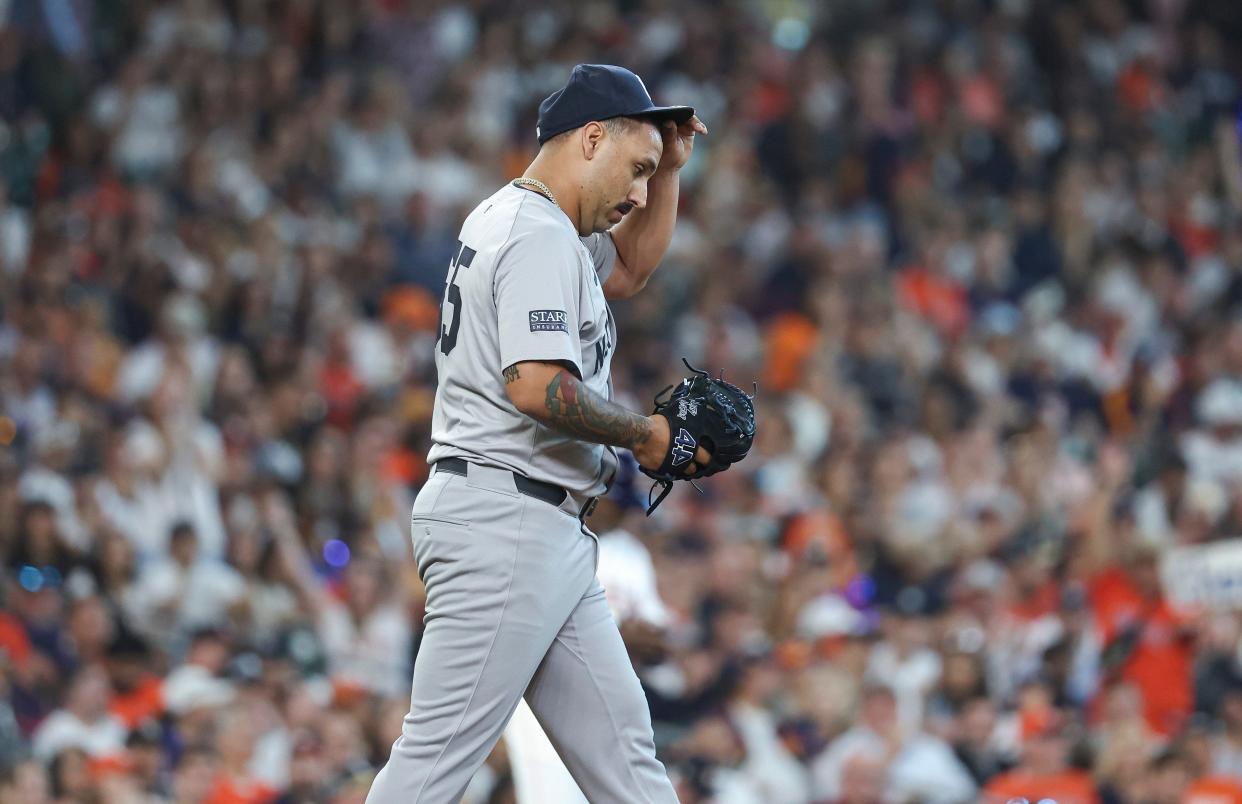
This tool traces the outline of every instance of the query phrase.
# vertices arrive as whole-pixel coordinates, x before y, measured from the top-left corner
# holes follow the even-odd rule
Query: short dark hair
[[[654,118],[647,116],[621,116],[608,119],[602,122],[605,128],[612,134],[620,134],[625,133],[637,126],[648,124],[652,125],[659,129],[659,121]]]
[[[650,124],[659,128],[659,121],[652,116],[620,116],[598,121],[611,135],[622,135],[635,127],[645,124]],[[544,145],[561,144],[579,129],[573,129],[561,133],[547,140]]]
[[[193,761],[197,760],[214,761],[218,756],[214,748],[209,745],[195,744],[184,749],[173,764],[174,770],[179,770],[186,765]]]
[[[170,539],[174,540],[188,537],[193,538],[197,538],[196,530],[191,522],[187,520],[178,520],[170,526]]]

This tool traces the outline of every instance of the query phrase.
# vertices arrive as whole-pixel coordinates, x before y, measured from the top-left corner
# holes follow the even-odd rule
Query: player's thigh
[[[593,578],[594,549],[561,512],[543,502],[517,494],[509,495],[471,487],[452,475],[444,488],[435,494],[432,504],[420,498],[412,518],[412,536],[418,568],[427,590],[424,629],[415,664],[411,716],[420,718],[451,717],[471,706],[483,718],[510,712],[558,631]]]
[[[600,586],[596,581],[572,612],[546,653],[526,693],[526,700],[582,790],[591,802],[673,802],[677,800],[664,768],[656,758],[648,705]]]
[[[502,620],[508,629],[549,642],[594,580],[596,542],[582,532],[577,520],[545,502],[511,491],[479,487],[460,476],[437,472],[419,495],[412,514],[411,535],[416,562],[426,590],[427,602],[424,626],[429,633],[443,627],[473,627]]]
[[[411,520],[411,539],[419,575],[426,589],[427,602],[424,625],[429,633],[440,627],[473,627],[475,636],[479,626],[497,622],[503,605],[513,584],[515,557],[521,542],[521,531],[502,526],[506,520],[520,521],[523,501],[508,498],[486,499],[482,493],[453,482],[451,475],[437,473],[416,498]],[[472,505],[492,512],[484,517],[468,516]]]

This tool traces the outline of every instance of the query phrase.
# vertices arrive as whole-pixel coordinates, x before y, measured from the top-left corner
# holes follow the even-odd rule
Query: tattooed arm
[[[520,362],[503,370],[507,393],[518,410],[554,430],[581,440],[630,449],[640,464],[649,468],[659,467],[668,449],[669,434],[668,421],[662,416],[645,416],[631,411],[590,390],[570,371],[559,364],[539,362]],[[694,463],[703,464],[710,458],[701,447]]]

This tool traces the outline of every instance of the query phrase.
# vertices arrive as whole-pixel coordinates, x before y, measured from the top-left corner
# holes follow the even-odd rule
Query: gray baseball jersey
[[[565,488],[578,497],[600,496],[616,470],[617,458],[611,447],[588,443],[556,432],[518,411],[507,396],[502,370],[521,361],[561,362],[572,365],[589,390],[611,398],[610,365],[617,333],[602,287],[617,256],[610,234],[596,234],[581,239],[567,217],[546,197],[508,184],[480,204],[465,220],[447,280],[440,335],[435,356],[439,382],[433,412],[431,462],[453,456],[501,467]]]

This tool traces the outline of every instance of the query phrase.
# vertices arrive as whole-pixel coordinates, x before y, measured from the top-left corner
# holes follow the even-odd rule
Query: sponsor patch
[[[567,332],[567,313],[562,310],[531,310],[529,314],[529,324],[531,332],[549,332],[554,331]]]

